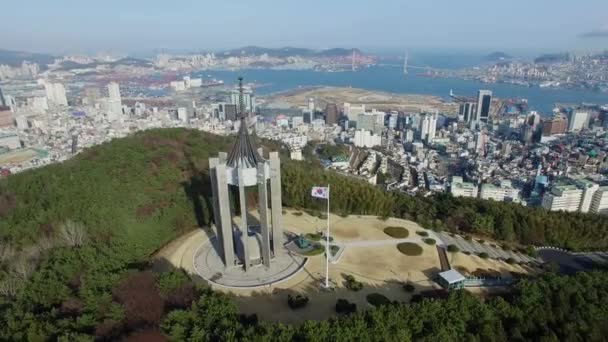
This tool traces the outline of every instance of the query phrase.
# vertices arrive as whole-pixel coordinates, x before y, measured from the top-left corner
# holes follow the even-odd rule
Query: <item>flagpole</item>
[[[328,188],[327,199],[327,223],[326,244],[326,272],[325,287],[329,289],[329,264],[330,250],[329,246],[330,242],[330,230],[329,223],[330,205],[329,200],[330,202],[330,186],[328,183],[327,190]]]

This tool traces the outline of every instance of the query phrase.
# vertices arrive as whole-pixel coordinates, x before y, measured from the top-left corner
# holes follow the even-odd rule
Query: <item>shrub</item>
[[[512,264],[516,263],[515,259],[511,257],[510,257],[506,259],[506,261],[508,264]]]
[[[306,296],[298,294],[296,295],[290,295],[292,294],[288,295],[288,306],[292,309],[294,310],[302,308],[306,306],[310,299]]]
[[[410,293],[415,291],[415,288],[413,284],[409,283],[405,283],[404,285],[403,283],[403,288],[406,292]]]
[[[533,257],[537,257],[537,252],[533,246],[526,246],[525,251],[525,253],[529,256]]]
[[[416,234],[423,237],[427,237],[429,236],[428,232],[424,231],[416,231]]]
[[[391,302],[387,297],[381,294],[377,293],[371,293],[366,296],[367,302],[376,307],[378,307],[384,305],[390,304]]]
[[[305,238],[309,240],[310,241],[320,241],[322,236],[320,233],[307,233],[306,235],[305,233]]]
[[[471,252],[469,251],[464,251],[463,253],[466,255],[471,255]]]
[[[482,252],[478,254],[479,257],[485,259],[487,259],[489,257],[488,253],[484,252]]]
[[[410,256],[417,256],[422,254],[423,253],[423,249],[418,244],[409,242],[405,242],[403,243],[399,243],[397,246],[398,250],[403,254]]]
[[[485,243],[485,240],[483,239],[478,239],[478,241],[477,239],[478,243],[483,244]]]
[[[345,281],[345,285],[347,289],[351,290],[356,292],[362,290],[363,286],[363,284],[355,279],[354,276],[350,275],[345,275],[344,277]]]
[[[466,236],[463,238],[467,241],[472,241],[472,237],[467,235],[468,236]]]
[[[453,244],[451,244],[447,246],[447,251],[450,252],[454,253],[459,252],[459,248],[455,245]]]
[[[340,314],[349,314],[353,313],[357,311],[357,305],[354,303],[352,303],[345,299],[338,299],[335,306],[335,311]]]
[[[406,228],[402,227],[392,226],[390,226],[383,229],[384,233],[394,238],[406,238],[409,236],[409,232]]]
[[[436,240],[431,238],[427,238],[423,240],[426,244],[430,245],[434,245],[436,244]]]
[[[312,249],[303,253],[306,256],[314,256],[319,255],[325,252],[325,248],[323,245],[319,244],[315,244]]]
[[[508,244],[504,244],[501,246],[503,250],[508,251],[512,250],[514,248],[510,247],[512,246]]]
[[[304,213],[299,211],[297,212],[293,212],[292,215],[297,216],[302,216],[303,214]]]

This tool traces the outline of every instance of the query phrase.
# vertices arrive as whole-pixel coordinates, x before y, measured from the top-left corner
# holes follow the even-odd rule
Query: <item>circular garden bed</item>
[[[403,254],[410,256],[417,256],[422,255],[423,251],[422,247],[415,243],[407,242],[403,242],[405,243],[399,243],[397,246],[398,250]]]
[[[403,238],[407,238],[409,236],[409,232],[406,228],[402,227],[394,226],[390,226],[383,229],[384,233],[394,238],[403,239]]]

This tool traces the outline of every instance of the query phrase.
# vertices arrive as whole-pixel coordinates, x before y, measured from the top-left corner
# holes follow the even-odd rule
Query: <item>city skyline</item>
[[[177,3],[132,1],[127,3],[111,0],[100,3],[76,4],[68,0],[60,0],[51,4],[38,1],[35,7],[30,3],[11,3],[11,14],[0,23],[0,30],[13,33],[4,38],[3,48],[36,52],[69,53],[105,50],[129,53],[162,49],[224,49],[247,45],[259,45],[272,47],[301,46],[320,49],[338,46],[354,46],[371,49],[410,47],[415,48],[516,49],[595,49],[608,38],[607,20],[601,15],[608,9],[608,4],[595,0],[556,5],[548,0],[526,3],[522,1],[487,4],[478,0],[456,4],[446,1],[405,3],[392,0],[380,1],[372,11],[361,1],[336,1],[325,3],[315,0],[305,6],[287,3],[227,1],[213,4],[205,4],[188,1]],[[468,20],[479,8],[484,10]]]

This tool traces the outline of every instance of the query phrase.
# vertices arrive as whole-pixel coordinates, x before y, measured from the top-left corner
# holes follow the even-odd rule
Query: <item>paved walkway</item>
[[[454,234],[453,236],[445,232],[439,232],[441,233],[436,233],[445,244],[448,245],[452,244],[458,247],[461,252],[468,252],[472,254],[486,253],[490,258],[504,260],[511,258],[515,260],[518,263],[526,263],[537,262],[540,260],[521,253],[517,251],[508,251],[503,249],[497,245],[492,246],[486,242],[482,243],[475,239],[469,240],[464,239],[462,236]]]

